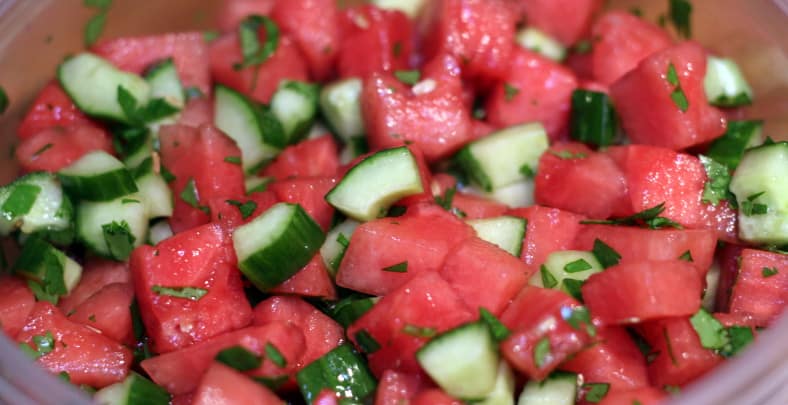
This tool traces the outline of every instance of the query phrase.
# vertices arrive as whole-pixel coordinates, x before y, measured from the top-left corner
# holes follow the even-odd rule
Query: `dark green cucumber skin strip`
[[[272,289],[291,277],[307,264],[317,252],[325,240],[325,235],[320,227],[306,212],[299,204],[295,209],[283,234],[268,246],[259,250],[238,264],[244,275],[261,290],[267,290]]]
[[[120,168],[107,172],[98,174],[94,176],[75,176],[59,173],[58,176],[65,191],[68,195],[78,199],[90,201],[109,201],[119,197],[133,193],[138,190],[133,178],[128,170],[124,168]]]
[[[0,209],[5,217],[9,220],[26,214],[28,213],[35,203],[37,198],[41,191],[41,187],[33,184],[20,183],[12,186],[12,189],[8,197]]]
[[[128,398],[126,405],[167,405],[170,403],[171,397],[165,389],[157,385],[151,381],[136,374],[135,377],[129,389]]]
[[[374,394],[377,384],[375,379],[367,367],[365,360],[346,343],[334,349],[322,357],[309,364],[297,373],[296,377],[299,388],[307,404],[312,404],[320,392],[324,389],[330,389],[342,396],[338,399],[340,404],[355,404],[362,403],[365,398]]]
[[[491,192],[492,190],[492,182],[484,172],[480,165],[470,150],[469,146],[465,146],[456,156],[455,159],[466,174],[470,179],[481,187],[484,191]]]
[[[350,296],[337,303],[329,309],[329,315],[341,325],[346,328],[370,309],[371,309],[375,302],[373,297],[360,297]]]
[[[604,93],[585,90],[576,90],[572,93],[571,100],[572,106],[570,124],[570,133],[573,139],[584,143],[602,147],[612,145],[615,139],[618,123],[617,117],[613,106],[608,96]]]
[[[726,132],[719,138],[714,141],[709,148],[706,155],[714,160],[727,166],[729,169],[734,170],[738,165],[752,137],[757,134],[763,125],[763,121],[756,120],[750,121],[729,121]]]

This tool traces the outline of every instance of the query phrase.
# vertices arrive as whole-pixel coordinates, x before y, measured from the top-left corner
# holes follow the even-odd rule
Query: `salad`
[[[226,0],[217,18],[217,31],[169,33],[142,37],[101,38],[111,0],[85,0],[95,14],[85,28],[86,49],[65,58],[32,103],[16,131],[20,177],[0,188],[0,233],[10,249],[0,279],[0,327],[30,359],[101,404],[565,404],[657,404],[750,346],[782,313],[788,294],[788,143],[764,135],[762,120],[741,120],[736,110],[753,102],[753,92],[736,63],[692,40],[690,1],[669,0],[659,21],[646,20],[638,10],[605,10],[599,0],[378,0],[341,8],[334,0]],[[0,111],[9,102],[0,90]]]

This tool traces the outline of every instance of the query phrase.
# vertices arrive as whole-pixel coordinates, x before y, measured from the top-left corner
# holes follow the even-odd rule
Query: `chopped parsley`
[[[765,194],[765,191],[748,196],[745,201],[743,201],[739,204],[742,213],[746,216],[765,215],[768,211],[768,205],[760,203],[755,202],[759,197]]]
[[[585,401],[591,403],[599,403],[607,394],[610,388],[610,383],[586,383],[581,386],[585,391]]]
[[[483,307],[479,307],[480,316],[480,320],[486,324],[491,333],[493,337],[497,342],[501,342],[510,336],[511,332],[496,316]]]
[[[94,8],[98,10],[97,14],[91,17],[84,28],[83,35],[83,41],[85,46],[88,47],[92,46],[98,39],[103,31],[106,24],[106,18],[108,10],[112,3],[112,0],[83,0],[83,6],[90,8]]]
[[[4,113],[7,109],[9,105],[9,100],[7,95],[3,87],[0,87],[0,114]]]
[[[237,156],[228,156],[224,158],[224,162],[231,163],[231,164],[240,165],[241,163],[241,158]]]
[[[592,250],[592,252],[596,258],[605,269],[618,264],[621,258],[620,254],[611,247],[599,239],[595,239]]]
[[[537,175],[536,174],[535,170],[531,168],[528,164],[525,164],[520,167],[519,172],[525,177],[531,179],[529,178],[533,178]]]
[[[117,91],[117,101],[121,108],[128,123],[135,127],[142,127],[149,123],[154,122],[172,115],[179,111],[178,108],[170,104],[164,98],[155,98],[151,100],[143,106],[138,105],[138,101],[127,89],[122,86],[118,86]]]
[[[680,35],[685,38],[691,38],[691,22],[692,4],[687,0],[670,0],[668,13],[671,23],[679,34]]]
[[[672,62],[670,62],[666,74],[666,79],[673,88],[670,97],[674,103],[682,112],[686,112],[689,108],[689,104],[685,94],[681,87],[678,74],[675,67]]]
[[[51,352],[54,348],[55,342],[54,337],[51,331],[47,331],[44,335],[36,335],[32,337],[32,345],[27,343],[20,343],[20,350],[33,360],[35,360]]]
[[[699,159],[703,165],[708,178],[704,186],[704,190],[702,196],[702,201],[714,205],[718,205],[720,201],[727,200],[731,200],[731,193],[729,189],[731,178],[730,172],[727,166],[717,162],[707,156],[699,155]]]
[[[453,198],[456,193],[456,187],[451,187],[446,190],[442,196],[435,196],[434,199],[437,205],[441,206],[444,210],[451,211],[452,207]]]
[[[683,254],[679,256],[678,260],[683,260],[688,262],[692,262],[694,261],[690,250],[688,250],[683,253]]]
[[[244,220],[251,216],[257,208],[257,203],[251,200],[242,203],[242,202],[234,200],[227,200],[225,202],[238,208]]]
[[[134,245],[136,238],[132,233],[128,222],[123,220],[120,222],[115,221],[102,225],[102,229],[104,240],[107,246],[109,254],[113,259],[120,260],[126,260],[134,249]]]
[[[763,278],[768,278],[776,275],[779,273],[777,268],[773,267],[771,268],[767,267],[763,267],[761,272]]]
[[[636,226],[646,226],[652,229],[659,229],[667,227],[682,229],[681,225],[667,218],[659,216],[665,209],[664,202],[657,205],[627,217],[610,219],[611,220],[585,220],[580,222],[583,224],[600,224],[613,225]]]
[[[400,263],[399,263],[386,267],[385,266],[382,270],[384,271],[398,273],[407,273],[408,263],[409,262],[405,261]]]
[[[171,297],[188,299],[193,301],[197,301],[207,294],[209,290],[195,287],[166,287],[158,285],[154,285],[151,289],[153,292],[159,295],[171,296]]]
[[[575,159],[582,159],[588,156],[584,153],[580,152],[576,153],[566,150],[554,151],[556,150],[549,150],[549,153],[564,160]]]
[[[429,338],[433,337],[438,334],[436,329],[431,327],[421,327],[410,324],[406,324],[402,329],[403,333],[416,337],[423,338]]]
[[[724,357],[730,357],[736,354],[750,343],[754,337],[750,328],[735,326],[726,328],[706,310],[701,308],[698,312],[691,317],[690,321],[701,342],[701,345],[705,348],[713,350]]]
[[[421,77],[421,73],[417,70],[398,70],[394,72],[394,76],[402,83],[408,85],[414,85],[419,82]]]
[[[209,215],[210,209],[206,206],[200,205],[200,201],[199,196],[194,179],[190,178],[184,188],[180,194],[180,198],[190,206],[199,209]]]
[[[534,363],[537,368],[541,368],[547,363],[551,356],[551,346],[548,337],[542,337],[536,344],[534,348]]]
[[[287,362],[285,358],[279,350],[272,344],[269,341],[264,347],[266,357],[270,360],[276,365],[280,368],[286,367]]]
[[[505,99],[507,102],[512,100],[520,93],[520,89],[508,83],[504,83],[504,91]]]
[[[566,264],[564,267],[564,271],[568,273],[574,273],[588,270],[593,268],[590,264],[585,260],[581,258],[581,259],[576,260]]]
[[[339,243],[342,247],[346,249],[349,245],[350,243],[346,236],[342,233],[341,232],[337,235],[336,239],[337,243]]]
[[[239,345],[235,345],[222,350],[216,355],[215,360],[239,371],[247,371],[256,369],[260,367],[262,363],[262,357]]]
[[[576,330],[580,330],[584,329],[589,336],[594,337],[596,336],[596,329],[591,320],[590,313],[586,307],[582,306],[575,307],[561,307],[561,313],[562,317],[570,326]]]
[[[238,29],[238,35],[240,42],[243,59],[241,63],[234,65],[234,69],[239,70],[251,66],[257,66],[269,59],[276,50],[279,44],[280,34],[279,28],[273,20],[267,17],[258,15],[250,15],[240,22]],[[265,42],[261,45],[258,34],[261,27],[265,29]]]
[[[396,58],[398,58],[400,55],[402,51],[402,44],[399,40],[392,45],[392,55]]]
[[[585,281],[583,280],[579,280],[571,278],[566,278],[562,280],[562,284],[565,291],[571,295],[571,296],[579,301],[583,302],[581,289]]]
[[[364,329],[358,331],[355,335],[356,341],[359,346],[365,353],[369,354],[373,353],[377,351],[381,348],[380,344]]]
[[[540,274],[542,283],[544,288],[554,288],[559,283],[556,279],[544,265],[540,265]]]

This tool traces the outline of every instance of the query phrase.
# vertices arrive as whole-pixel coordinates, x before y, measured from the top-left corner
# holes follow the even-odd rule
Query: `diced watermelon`
[[[576,300],[562,291],[526,286],[500,316],[500,321],[512,331],[511,335],[501,343],[501,352],[513,367],[532,379],[541,380],[551,373],[557,366],[582,349],[590,342],[586,324],[578,323],[574,327],[567,322],[565,318],[571,315],[573,310],[581,306]],[[543,356],[537,358],[535,351],[536,345],[543,346],[545,341],[549,342]]]
[[[208,210],[209,201],[214,198],[231,199],[245,193],[244,174],[239,165],[224,161],[227,156],[241,156],[240,151],[233,140],[217,129],[207,125],[196,128],[179,125],[166,125],[159,131],[161,162],[176,178],[169,184],[175,198],[174,214],[170,219],[170,225],[175,233],[207,223],[210,219],[209,213],[203,212]],[[195,197],[198,207],[193,206],[181,196],[191,194]]]
[[[35,350],[34,336],[46,337],[49,333],[53,338],[52,350],[37,359],[37,363],[54,374],[64,372],[68,373],[70,382],[77,385],[84,384],[97,388],[103,387],[123,380],[128,373],[133,361],[131,350],[86,326],[68,320],[56,307],[44,301],[35,304],[27,320],[26,324],[16,337],[17,341],[27,344]]]
[[[274,296],[259,303],[254,309],[253,325],[260,326],[279,321],[298,328],[304,335],[304,353],[293,365],[295,371],[299,369],[321,357],[344,342],[344,329],[335,321],[316,308],[299,298],[288,296]]]
[[[603,219],[613,216],[629,216],[632,210],[625,176],[612,159],[605,154],[593,152],[583,144],[571,143],[569,144],[556,144],[540,158],[535,180],[535,199],[538,204],[558,208],[585,215],[591,218]],[[564,159],[559,153],[568,153],[579,158]]]
[[[570,249],[581,226],[579,222],[586,218],[580,215],[554,208],[543,207],[537,205],[529,207],[510,210],[507,214],[527,219],[527,228],[522,248],[521,257],[528,266],[531,272],[537,271],[551,252]]]
[[[474,235],[473,229],[453,215],[434,205],[416,214],[410,209],[404,216],[393,218],[382,218],[361,224],[354,232],[336,275],[336,282],[339,286],[374,295],[384,295],[396,289],[419,274],[427,272],[437,272],[442,266],[450,250],[466,239]],[[390,271],[384,270],[396,265],[407,266],[405,272]]]
[[[496,315],[500,314],[523,287],[532,273],[528,266],[516,257],[490,243],[475,237],[470,237],[458,245],[449,253],[441,270],[440,274],[451,286],[470,309],[484,308]]]
[[[649,383],[645,359],[625,329],[617,326],[597,328],[597,343],[581,351],[558,368],[581,374],[584,382],[591,383],[609,383],[611,392],[648,387]]]
[[[708,104],[704,88],[704,80],[706,69],[706,52],[698,43],[686,42],[654,54],[643,61],[633,70],[611,86],[610,94],[621,119],[621,124],[627,135],[634,143],[654,145],[678,150],[705,143],[723,134],[726,129],[726,120],[722,112]],[[676,80],[680,83],[680,93],[676,89],[676,83],[671,83],[669,72],[677,74]]]
[[[464,402],[452,397],[439,388],[430,388],[420,392],[408,403],[411,405],[462,405]]]
[[[495,127],[486,122],[477,119],[473,119],[471,125],[472,123],[472,133],[471,140],[474,140],[482,138],[490,134],[495,131]]]
[[[271,290],[272,293],[287,294],[291,294],[308,297],[317,297],[329,300],[337,300],[337,293],[333,281],[319,252],[310,261],[307,265],[281,284]]]
[[[209,203],[213,222],[221,223],[224,228],[231,232],[240,225],[248,223],[280,201],[273,192],[267,190],[262,192],[256,192],[249,195],[241,195],[230,199],[220,198],[214,198]],[[250,202],[254,204],[254,211],[245,218],[241,208],[245,204],[249,204]]]
[[[652,387],[644,387],[626,391],[615,392],[611,392],[599,401],[597,405],[633,405],[637,404],[642,405],[656,405],[662,402],[667,395],[665,391]]]
[[[638,330],[651,347],[651,351],[656,356],[648,365],[649,376],[653,386],[662,387],[666,385],[683,386],[695,380],[719,364],[724,359],[711,350],[702,347],[697,333],[690,322],[688,317],[681,317],[650,321],[638,326]]]
[[[106,286],[115,283],[131,283],[131,277],[127,263],[107,260],[96,258],[89,258],[83,266],[82,274],[79,282],[69,295],[62,297],[59,301],[58,306],[63,313],[67,314],[71,312],[79,305]]]
[[[243,374],[218,362],[214,362],[203,377],[194,395],[192,405],[238,404],[253,405],[271,405],[284,403],[272,391],[263,385],[252,380]]]
[[[746,314],[736,314],[720,312],[716,312],[712,314],[714,318],[718,321],[725,327],[739,326],[750,327],[755,337],[759,330],[758,329],[757,322],[750,316]]]
[[[339,165],[337,145],[329,134],[313,139],[309,139],[288,147],[283,150],[272,163],[264,168],[261,174],[265,176],[270,176],[282,180],[293,177],[333,176],[337,172]]]
[[[698,272],[705,275],[712,263],[716,246],[716,239],[714,233],[708,230],[670,229],[653,230],[649,229],[623,226],[599,225],[583,225],[578,234],[572,249],[587,250],[591,251],[597,238],[609,246],[620,255],[622,263],[643,260],[677,260],[689,251]]]
[[[572,72],[565,67],[536,53],[518,47],[513,53],[509,64],[510,68],[501,81],[497,82],[487,100],[486,107],[488,122],[500,128],[528,122],[540,122],[545,128],[551,140],[557,140],[566,130],[571,107],[571,95],[577,86],[577,80]]]
[[[404,329],[407,325],[422,328],[430,328],[439,333],[476,318],[476,314],[469,310],[447,282],[434,272],[427,272],[417,276],[385,296],[347,329],[347,336],[359,346],[359,333],[364,332],[380,345],[380,349],[368,354],[369,364],[372,371],[378,378],[387,369],[420,374],[421,370],[414,353],[427,342],[427,338],[408,334]]]
[[[453,197],[451,203],[452,207],[458,209],[463,214],[465,219],[477,219],[495,217],[503,215],[509,208],[505,205],[484,197],[465,193],[457,192]]]
[[[262,64],[238,70],[233,67],[242,61],[242,55],[238,37],[236,33],[230,33],[222,36],[209,45],[210,71],[215,82],[226,86],[243,93],[260,103],[268,103],[282,80],[294,80],[305,81],[309,79],[308,68],[299,49],[290,37],[286,35],[280,36],[276,51]],[[265,31],[261,29],[259,34],[261,42],[265,40]]]
[[[236,259],[229,241],[229,234],[217,224],[208,224],[203,226],[179,233],[161,242],[155,247],[144,245],[136,249],[131,256],[130,265],[136,297],[144,323],[154,351],[158,353],[168,352],[204,341],[210,338],[248,325],[252,317],[251,308],[244,294],[240,274],[236,267]],[[173,288],[193,287],[203,289],[206,293],[199,299],[180,298],[152,291],[155,286]]]
[[[13,339],[25,325],[28,316],[33,309],[35,303],[35,299],[33,294],[27,286],[27,282],[19,278],[10,276],[3,276],[0,280],[0,327],[7,336]]]
[[[243,19],[250,15],[269,15],[277,0],[226,0],[220,3],[222,4],[217,16],[217,26],[224,32],[235,30]]]
[[[57,81],[52,81],[45,86],[40,92],[25,115],[17,130],[18,137],[23,140],[32,136],[44,130],[56,127],[67,127],[74,126],[78,127],[87,126],[97,126],[74,104],[70,98],[61,87]]]
[[[724,312],[729,312],[732,291],[738,277],[739,271],[741,254],[745,247],[740,245],[725,243],[717,253],[717,257],[719,268],[719,276],[714,309],[717,311]]]
[[[323,81],[330,78],[333,73],[336,56],[340,47],[339,12],[336,0],[288,0],[276,2],[271,12],[271,16],[279,25],[280,29],[292,37],[299,47],[307,60],[312,78]]]
[[[425,34],[423,41],[424,54],[427,60],[443,54],[449,54],[461,62],[464,76],[485,83],[499,79],[506,74],[514,47],[512,39],[515,33],[515,24],[516,16],[513,9],[502,0],[434,0],[427,3],[424,12],[421,16]]]
[[[375,399],[375,405],[400,405],[404,403],[408,403],[421,389],[424,384],[419,375],[410,374],[389,370],[385,370],[380,378],[377,389]]]
[[[592,315],[605,324],[639,323],[645,320],[693,315],[699,309],[703,288],[696,266],[682,260],[664,261],[654,261],[642,260],[624,263],[608,268],[602,272],[591,275],[582,286],[582,296]]]
[[[716,205],[704,203],[700,206],[705,209],[702,214],[702,225],[704,228],[716,231],[717,238],[722,241],[731,243],[735,243],[739,241],[738,236],[738,225],[737,218],[738,214],[736,210],[730,206],[729,201],[721,201]]]
[[[41,171],[56,172],[78,160],[89,152],[100,150],[110,153],[114,152],[110,138],[105,131],[90,124],[64,127],[57,126],[42,130],[23,139],[15,150],[15,156],[21,168],[26,172]]]
[[[189,393],[197,388],[202,377],[214,362],[214,358],[221,350],[234,346],[239,345],[256,354],[261,355],[265,353],[265,346],[268,342],[273,345],[285,359],[287,365],[295,364],[301,357],[304,351],[304,337],[302,332],[297,328],[281,322],[271,322],[263,326],[250,327],[216,336],[206,341],[195,344],[183,349],[147,359],[142,361],[140,365],[153,381],[175,395]],[[252,371],[252,374],[270,377],[280,376],[288,371],[281,369],[268,359],[265,359],[261,367]]]
[[[652,54],[670,46],[672,42],[668,34],[661,28],[643,19],[637,17],[625,11],[609,11],[597,20],[592,29],[592,47],[591,60],[594,79],[605,85],[610,85],[630,71],[637,67],[640,62]]]
[[[559,2],[552,0],[519,0],[523,7],[528,25],[538,28],[566,45],[572,45],[589,32],[593,16],[601,7],[603,2],[599,0],[576,0]]]
[[[456,76],[457,68],[456,62],[450,57],[441,57],[431,62],[424,70],[424,80],[421,85],[409,88],[389,73],[376,73],[365,79],[362,94],[362,109],[370,147],[375,150],[398,146],[410,142],[420,149],[428,161],[434,161],[450,155],[470,139],[472,129],[469,113],[464,107],[460,77]]]
[[[609,148],[608,152],[624,173],[628,187],[633,211],[639,212],[663,203],[665,208],[660,216],[668,218],[686,227],[703,227],[705,207],[701,200],[706,179],[706,173],[699,159],[688,154],[680,153],[665,148],[645,145],[628,145]]]
[[[321,227],[325,231],[329,230],[334,212],[334,208],[326,202],[325,196],[336,184],[336,179],[332,177],[313,177],[309,178],[292,178],[271,183],[268,187],[277,197],[280,201],[290,203],[299,204]]]
[[[118,342],[130,344],[133,338],[130,306],[133,300],[134,290],[131,283],[113,283],[107,285],[84,301],[74,309],[74,312],[67,315],[71,321],[77,322],[99,330],[104,335]]]
[[[730,313],[744,315],[750,316],[757,326],[768,326],[782,313],[788,301],[788,255],[752,249],[744,249],[741,253],[738,275],[732,289],[730,304]]]
[[[181,112],[177,124],[195,127],[199,127],[204,124],[214,124],[214,103],[209,98],[198,98],[189,101]]]
[[[207,46],[201,32],[182,32],[150,36],[136,37],[126,37],[101,41],[93,47],[92,51],[116,65],[120,69],[140,74],[153,64],[168,58],[172,58],[181,81],[185,88],[196,87],[205,94],[212,94],[211,81]]]
[[[410,66],[410,59],[414,40],[412,23],[406,14],[398,10],[385,10],[372,5],[360,5],[346,9],[341,12],[339,20],[342,41],[339,46],[337,65],[338,72],[341,77],[368,77],[372,72],[406,69]]]

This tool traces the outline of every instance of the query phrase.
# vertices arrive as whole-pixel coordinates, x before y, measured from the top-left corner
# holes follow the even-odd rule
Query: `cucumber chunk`
[[[137,186],[131,174],[122,162],[106,152],[102,151],[95,151],[87,154],[69,166],[62,169],[57,174],[66,192],[77,199],[91,201],[108,201],[137,191]]]
[[[347,344],[342,344],[311,363],[307,365],[296,374],[297,384],[307,404],[312,404],[321,392],[326,389],[334,391],[340,404],[362,404],[366,398],[374,394],[377,383],[366,365],[366,361]]]
[[[152,171],[135,179],[138,189],[138,193],[150,219],[162,217],[168,217],[172,216],[174,208],[173,196],[171,191],[166,182],[160,174]]]
[[[361,102],[362,80],[358,78],[348,78],[343,80],[332,83],[323,88],[320,95],[320,105],[322,114],[340,138],[347,143],[354,137],[362,136],[365,130],[361,108]]]
[[[168,58],[149,69],[146,73],[145,78],[151,87],[150,99],[161,98],[171,105],[179,109],[184,107],[186,102],[184,89],[172,58]]]
[[[704,87],[707,98],[710,104],[723,107],[735,107],[744,105],[748,105],[752,103],[753,92],[736,63],[730,59],[708,56],[706,74],[704,78]]]
[[[356,228],[360,223],[351,219],[347,219],[329,231],[323,244],[320,249],[321,256],[330,274],[335,276],[353,233]]]
[[[141,77],[135,74],[122,71],[117,68],[108,61],[91,53],[83,52],[68,58],[58,66],[57,76],[61,86],[79,108],[87,114],[97,118],[105,119],[128,123],[128,118],[119,104],[117,94],[118,88],[122,87],[132,95],[139,105],[145,105],[150,99],[150,85]]]
[[[149,229],[148,238],[148,242],[152,245],[156,245],[162,241],[170,237],[174,234],[167,220],[163,219],[152,224]]]
[[[506,251],[519,258],[522,248],[523,240],[527,226],[527,221],[522,218],[510,216],[501,216],[499,217],[470,220],[466,222],[473,227],[476,232],[478,237],[496,245]]]
[[[95,393],[92,400],[99,405],[168,405],[170,402],[170,396],[165,389],[132,371],[124,381],[103,388]]]
[[[117,260],[126,260],[134,248],[142,244],[146,239],[148,228],[148,215],[145,204],[142,203],[140,195],[135,193],[105,202],[96,202],[82,201],[77,206],[76,224],[77,228],[77,237],[93,252],[105,258]]]
[[[579,294],[579,288],[585,280],[593,274],[603,271],[604,269],[592,252],[583,251],[567,250],[550,253],[546,259],[539,272],[535,273],[529,281],[529,284],[544,288],[559,289],[577,298]]]
[[[545,57],[558,62],[562,61],[566,57],[567,49],[562,43],[544,32],[538,29],[532,27],[528,27],[518,31],[515,38],[517,44],[524,48],[540,54]]]
[[[475,404],[480,405],[513,405],[514,403],[515,379],[514,374],[508,365],[507,362],[502,360],[499,365],[495,383],[492,391],[481,401]]]
[[[536,381],[532,380],[527,383],[520,395],[518,399],[517,405],[574,405],[576,400],[577,392],[578,378],[577,374],[564,372],[555,372],[546,379],[542,381]]]
[[[233,234],[233,243],[239,262],[239,268],[256,287],[262,290],[267,290],[277,286],[292,276],[307,264],[317,252],[324,241],[325,236],[322,230],[299,204],[278,203],[250,222],[236,229]]]
[[[533,205],[535,200],[534,193],[535,185],[534,180],[530,178],[525,179],[499,188],[491,192],[483,191],[472,185],[465,189],[471,193],[477,194],[513,208],[520,207],[525,207]]]
[[[41,292],[50,300],[56,303],[59,296],[64,296],[71,292],[81,278],[82,270],[81,266],[58,249],[42,239],[37,237],[30,237],[25,241],[19,256],[13,266],[13,272],[35,283],[37,287],[31,286],[34,292]]]
[[[402,11],[411,18],[416,18],[424,7],[427,0],[372,0],[372,3],[383,9],[389,9]]]
[[[493,191],[527,179],[527,173],[535,173],[540,156],[548,148],[548,138],[543,126],[539,123],[529,123],[511,127],[498,131],[471,143],[462,149],[457,156],[457,161],[473,182],[487,192]]]
[[[342,179],[326,196],[327,202],[346,215],[360,221],[366,221],[382,216],[391,204],[404,197],[424,192],[418,165],[412,153],[405,147],[400,147],[380,151],[366,158],[349,170]]]
[[[53,174],[42,172],[36,172],[28,174],[17,179],[12,183],[0,188],[0,235],[5,236],[19,228],[23,234],[30,234],[38,232],[54,232],[69,231],[73,229],[73,208],[69,199],[64,194],[61,186]]]
[[[495,343],[486,324],[482,322],[475,322],[460,326],[435,337],[417,351],[416,356],[419,363],[431,378],[450,395],[462,399],[476,400],[485,398],[492,391],[495,386],[500,357]]]
[[[272,97],[270,104],[271,111],[282,125],[288,144],[293,144],[303,139],[308,133],[316,117],[319,93],[319,86],[314,84],[296,81],[283,81]]]
[[[745,153],[731,179],[730,189],[736,196],[739,207],[739,237],[747,242],[781,245],[788,244],[788,175],[788,142],[783,141],[762,146],[749,150]]]

